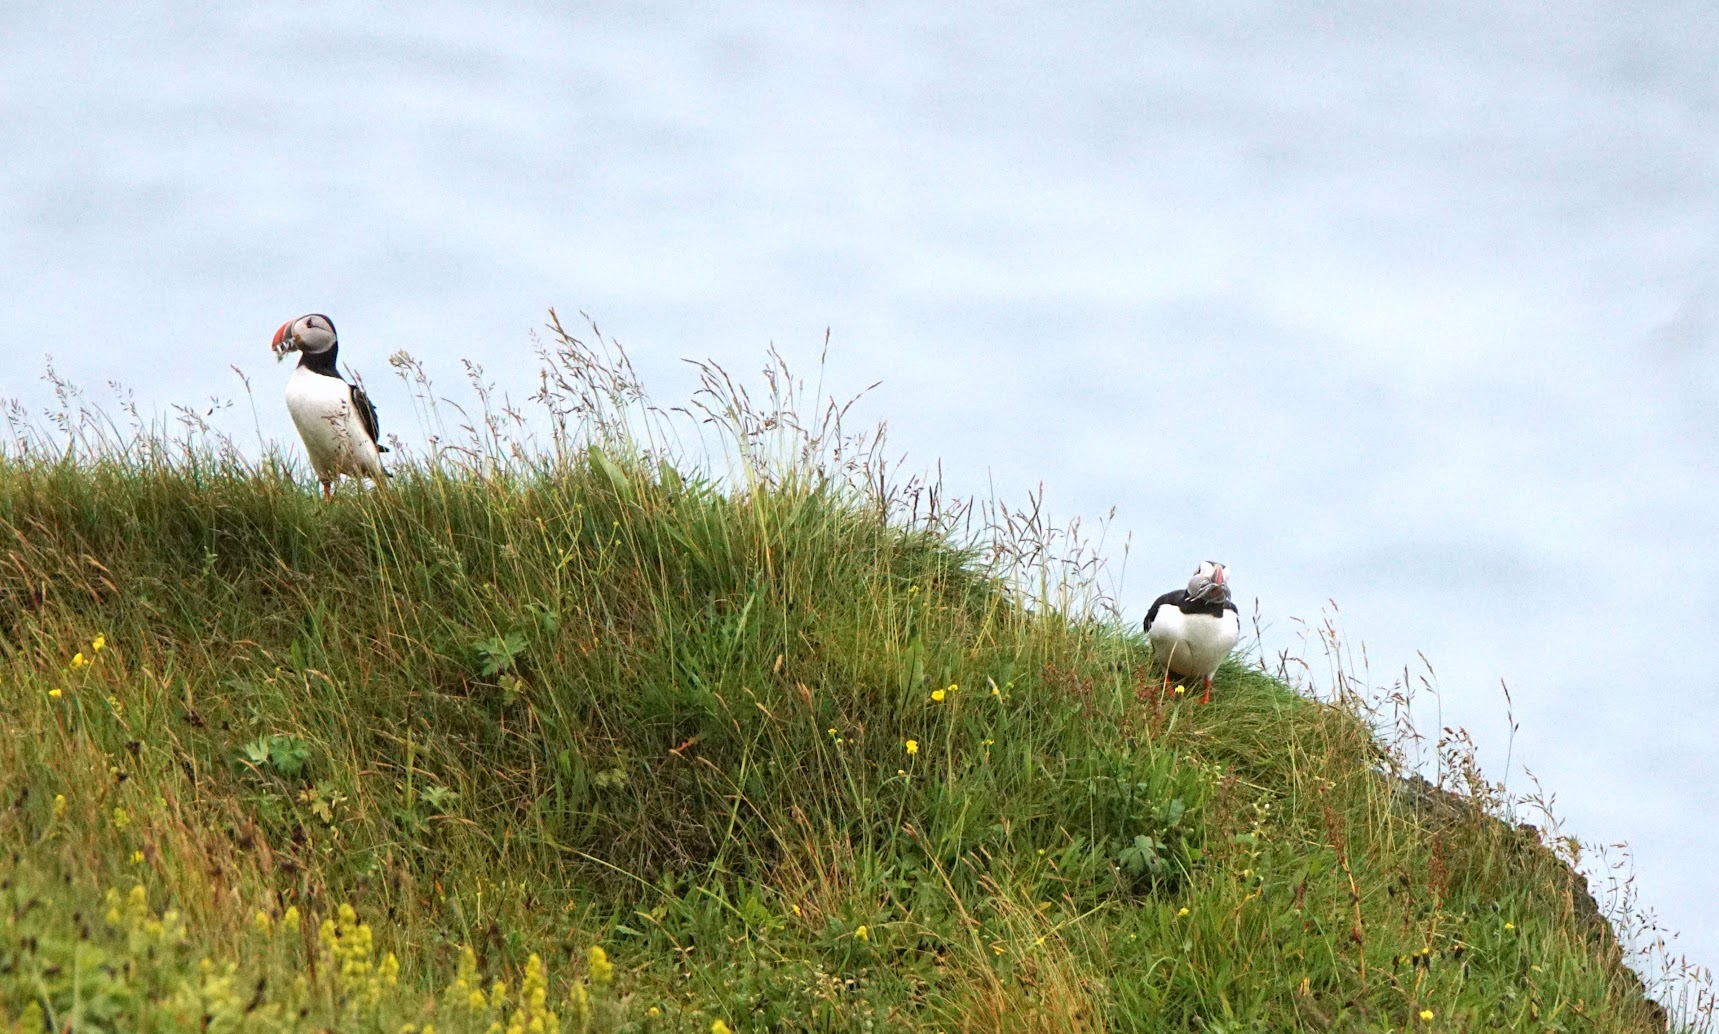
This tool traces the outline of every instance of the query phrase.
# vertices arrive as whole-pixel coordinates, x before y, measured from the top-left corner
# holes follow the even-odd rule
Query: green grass
[[[1237,658],[1222,669],[1211,706],[1161,695],[1142,636],[1101,616],[1092,567],[1028,518],[983,520],[883,471],[875,441],[843,434],[834,406],[799,426],[783,379],[760,405],[712,369],[695,408],[729,436],[711,453],[662,446],[670,418],[641,401],[625,365],[560,334],[543,351],[557,433],[540,444],[481,396],[467,448],[403,464],[385,491],[344,490],[328,504],[274,459],[249,463],[220,442],[149,432],[144,446],[69,413],[61,432],[21,434],[0,463],[0,845],[0,1030],[595,1031],[942,1031],[1649,1030],[1655,1017],[1605,924],[1586,916],[1561,859],[1482,796],[1413,798],[1361,710],[1314,701]],[[1679,1019],[1708,1030],[1710,1007]]]

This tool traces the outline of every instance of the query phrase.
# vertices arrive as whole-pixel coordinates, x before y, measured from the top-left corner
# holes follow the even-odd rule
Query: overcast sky
[[[484,361],[505,385],[526,386],[530,332],[550,306],[589,313],[627,346],[660,399],[683,400],[692,383],[683,356],[755,371],[770,341],[808,373],[830,328],[830,387],[847,393],[881,379],[859,414],[889,421],[894,445],[964,490],[1019,500],[1041,481],[1060,516],[1117,514],[1109,542],[1132,542],[1121,597],[1131,620],[1206,557],[1228,561],[1238,596],[1258,599],[1275,649],[1333,598],[1381,682],[1424,651],[1441,677],[1443,721],[1473,729],[1496,776],[1506,774],[1505,678],[1522,728],[1510,751],[1552,790],[1573,833],[1634,845],[1642,895],[1701,962],[1719,962],[1711,733],[1719,723],[1719,440],[1719,6],[1709,0],[1624,6],[1579,0],[1559,5],[1135,4],[773,6],[427,4],[402,24],[385,4],[5,5],[0,18],[0,393],[43,406],[42,355],[98,397],[110,379],[130,386],[147,409],[237,392],[236,365],[258,384],[263,433],[294,444],[266,343],[279,323],[310,310],[330,313],[392,432],[422,437],[385,357],[405,347],[451,385],[462,356]]]

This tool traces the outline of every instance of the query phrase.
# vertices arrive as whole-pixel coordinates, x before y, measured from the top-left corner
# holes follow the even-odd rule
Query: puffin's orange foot
[[[1202,705],[1209,704],[1211,697],[1212,678],[1209,675],[1205,680],[1204,692],[1202,697],[1199,702]]]

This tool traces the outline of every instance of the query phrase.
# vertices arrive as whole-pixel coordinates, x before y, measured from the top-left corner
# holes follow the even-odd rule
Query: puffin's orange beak
[[[291,320],[287,323],[285,323],[276,331],[271,344],[271,348],[278,358],[290,349],[283,346],[283,341],[291,324]]]
[[[1221,565],[1214,565],[1214,570],[1212,580],[1215,585],[1222,586],[1225,582],[1225,568]]]

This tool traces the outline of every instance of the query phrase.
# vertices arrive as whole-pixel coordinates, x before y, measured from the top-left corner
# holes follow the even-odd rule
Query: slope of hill
[[[950,507],[925,485],[891,482],[871,441],[844,436],[834,406],[797,423],[781,379],[761,406],[713,370],[698,404],[728,435],[729,469],[667,450],[625,367],[561,334],[544,353],[552,438],[508,447],[505,414],[477,421],[469,447],[404,465],[383,491],[346,490],[326,505],[273,459],[250,463],[219,443],[20,438],[0,461],[0,892],[0,1030],[678,1031],[1655,1030],[1665,1026],[1567,866],[1529,831],[1492,817],[1497,801],[1407,781],[1358,708],[1315,701],[1238,658],[1225,665],[1209,707],[1160,687],[1141,636],[1097,615],[1091,569],[1030,515]]]

